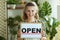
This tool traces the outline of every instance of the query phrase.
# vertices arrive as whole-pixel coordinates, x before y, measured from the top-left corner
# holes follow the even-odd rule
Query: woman
[[[24,22],[31,23],[38,23],[42,21],[39,21],[38,8],[35,2],[30,2],[26,4],[25,7],[23,15]],[[23,39],[26,40],[40,40],[39,38],[25,38],[27,39]],[[44,37],[45,33],[44,35],[44,31],[42,31],[42,36],[41,40],[45,40],[46,40],[46,37]]]

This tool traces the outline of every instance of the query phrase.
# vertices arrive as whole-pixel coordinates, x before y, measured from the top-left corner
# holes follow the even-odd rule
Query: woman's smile
[[[25,14],[26,13],[29,18],[34,17],[36,13],[35,6],[27,6],[26,10]]]

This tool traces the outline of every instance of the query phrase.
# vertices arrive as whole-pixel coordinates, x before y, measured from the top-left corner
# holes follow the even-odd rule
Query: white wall
[[[55,0],[49,0],[50,5],[51,3],[52,8],[52,12],[51,16],[56,18],[57,20],[57,1]]]
[[[57,18],[60,22],[60,0],[58,0],[57,3],[57,16],[58,14]]]
[[[58,14],[57,18],[60,22],[60,5],[58,5],[57,8],[57,16]]]
[[[8,18],[11,17],[15,17],[17,15],[21,15],[22,17],[23,13],[23,9],[18,10],[14,9],[16,10],[8,10]]]

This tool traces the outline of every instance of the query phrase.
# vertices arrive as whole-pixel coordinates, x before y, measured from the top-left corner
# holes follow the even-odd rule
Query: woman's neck
[[[33,22],[37,19],[33,18],[29,18],[28,17],[27,22]]]

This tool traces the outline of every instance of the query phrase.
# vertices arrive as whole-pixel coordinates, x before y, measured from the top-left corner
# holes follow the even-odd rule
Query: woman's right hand
[[[18,39],[16,40],[23,40],[23,38],[21,38],[21,33],[20,28],[17,33],[17,37]]]

